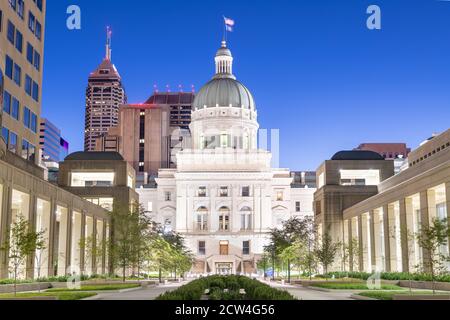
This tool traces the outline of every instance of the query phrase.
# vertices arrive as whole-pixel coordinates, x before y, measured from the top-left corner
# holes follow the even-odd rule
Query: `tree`
[[[15,222],[10,227],[7,234],[6,243],[2,244],[1,250],[6,251],[8,256],[11,271],[14,275],[14,294],[16,297],[17,291],[17,281],[20,267],[25,264],[28,258],[36,252],[36,250],[43,250],[45,247],[45,242],[43,238],[45,232],[35,232],[33,229],[31,224],[22,216],[18,216]]]
[[[344,273],[346,269],[345,265],[346,267],[347,263],[349,267],[349,271],[359,270],[359,259],[361,252],[361,248],[359,244],[359,242],[357,238],[352,238],[350,242],[348,243],[342,243],[343,260],[344,266]]]
[[[302,218],[294,217],[282,223],[282,228],[272,229],[270,233],[271,240],[269,248],[272,253],[273,260],[275,260],[275,256],[280,257],[285,249],[287,250],[283,256],[285,257],[287,265],[288,277],[289,284],[291,280],[291,260],[297,258],[287,252],[290,250],[286,248],[293,246],[297,242],[309,243],[312,237],[314,230],[314,223],[311,217]],[[275,261],[271,262],[275,265]]]
[[[431,273],[433,285],[433,293],[435,293],[436,274],[439,273],[445,269],[444,263],[449,260],[448,254],[446,255],[441,252],[440,248],[443,246],[447,246],[450,233],[449,225],[447,220],[433,219],[432,224],[428,226],[422,226],[421,230],[416,235],[419,245],[427,255],[424,259],[424,268]]]
[[[113,242],[111,246],[111,253],[113,264],[122,270],[122,276],[124,283],[126,280],[126,274],[127,268],[138,267],[138,273],[145,255],[144,251],[148,248],[148,242],[153,235],[154,225],[151,221],[145,214],[145,212],[141,206],[133,205],[131,206],[116,206],[111,214],[112,218],[113,232]]]
[[[90,268],[94,267],[94,275],[97,271],[102,262],[102,255],[103,249],[106,244],[106,240],[98,241],[94,236],[90,236],[85,238],[81,238],[79,242],[79,246],[80,250],[84,251],[85,259],[91,262]]]
[[[319,242],[314,252],[315,255],[319,263],[322,265],[325,276],[328,272],[328,268],[335,260],[336,255],[340,245],[336,243],[333,243],[331,236],[326,232],[323,237]]]

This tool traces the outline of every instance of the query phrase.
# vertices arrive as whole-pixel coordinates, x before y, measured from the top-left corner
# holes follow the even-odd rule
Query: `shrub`
[[[241,276],[212,276],[196,280],[171,292],[168,292],[158,297],[158,300],[200,300],[206,289],[210,289],[209,300],[294,300],[294,297],[287,292],[273,288],[256,280],[254,280]],[[244,296],[239,293],[240,289],[244,289],[246,293]],[[228,288],[227,292],[223,291]]]

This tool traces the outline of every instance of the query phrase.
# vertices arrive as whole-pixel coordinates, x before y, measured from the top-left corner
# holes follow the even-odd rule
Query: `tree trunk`
[[[288,260],[288,264],[287,268],[288,266],[287,272],[288,270],[288,283],[291,283],[291,266],[289,258]]]
[[[125,284],[126,280],[126,267],[124,263],[122,271],[123,273],[123,281]]]

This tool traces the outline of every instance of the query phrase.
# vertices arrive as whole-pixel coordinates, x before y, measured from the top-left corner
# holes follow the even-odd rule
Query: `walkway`
[[[119,292],[100,293],[96,296],[84,300],[154,300],[160,295],[168,291],[174,290],[188,282],[183,282],[181,283],[173,283],[165,285],[151,285],[146,288],[130,289]]]
[[[354,291],[332,290],[331,292],[307,288],[299,285],[289,285],[287,284],[283,285],[279,283],[261,281],[275,288],[288,291],[290,293],[295,297],[300,300],[353,300],[350,296],[356,292]]]

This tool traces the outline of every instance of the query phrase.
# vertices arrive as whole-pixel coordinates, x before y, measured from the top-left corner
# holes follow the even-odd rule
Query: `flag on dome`
[[[233,28],[235,24],[235,21],[232,19],[225,17],[224,18],[226,29],[229,32],[233,32]]]

